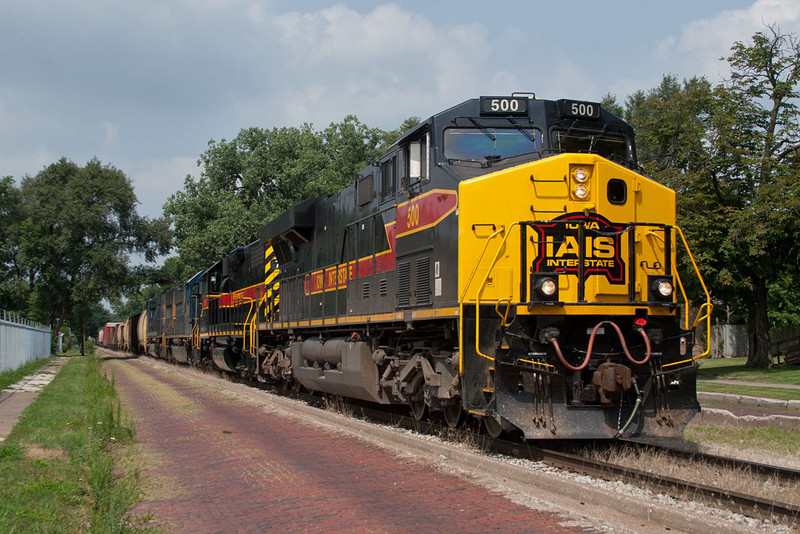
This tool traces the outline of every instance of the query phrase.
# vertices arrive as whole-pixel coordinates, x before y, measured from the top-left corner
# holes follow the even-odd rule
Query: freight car
[[[265,225],[256,241],[236,249],[213,266],[147,304],[147,348],[149,354],[194,363],[208,362],[226,371],[376,403],[407,405],[417,419],[435,411],[455,427],[466,413],[483,420],[490,435],[516,430],[529,439],[563,438],[678,437],[699,408],[696,398],[696,360],[709,352],[693,351],[695,327],[710,323],[711,301],[675,217],[675,192],[640,174],[632,127],[594,102],[537,99],[531,94],[475,98],[432,116],[401,137],[385,155],[359,172],[352,185],[329,197],[305,200]],[[680,269],[687,269],[703,296],[693,321]]]

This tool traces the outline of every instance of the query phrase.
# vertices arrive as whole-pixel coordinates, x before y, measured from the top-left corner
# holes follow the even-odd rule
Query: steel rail
[[[492,446],[496,451],[517,456],[521,454],[529,459],[542,461],[552,466],[606,479],[623,481],[653,491],[659,491],[676,498],[685,497],[761,520],[778,520],[796,526],[800,525],[800,507],[795,505],[723,489],[704,484],[687,481],[668,476],[590,459],[577,455],[533,446],[525,447],[519,443],[495,441]]]
[[[654,450],[663,451],[677,458],[689,460],[698,460],[710,465],[731,469],[746,471],[767,478],[773,478],[780,481],[795,482],[800,481],[800,470],[745,460],[689,450],[668,445],[636,440],[621,440],[627,444],[647,450]]]

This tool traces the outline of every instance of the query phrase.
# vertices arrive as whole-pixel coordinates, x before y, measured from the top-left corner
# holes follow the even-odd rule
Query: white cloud
[[[264,35],[275,35],[276,41],[268,42],[274,57],[280,58],[278,68],[263,77],[273,96],[269,104],[261,100],[248,105],[249,109],[262,105],[271,110],[281,109],[283,113],[276,118],[272,112],[272,120],[290,124],[309,122],[322,126],[353,112],[374,127],[394,128],[408,115],[424,116],[473,96],[481,88],[507,78],[509,67],[506,56],[497,65],[487,68],[493,49],[487,28],[477,22],[439,27],[419,13],[409,11],[396,4],[384,4],[362,14],[342,4],[307,13],[293,12],[271,17],[272,28],[262,29]],[[506,73],[498,78],[492,72],[505,68]]]
[[[289,45],[288,52],[310,64],[326,62],[332,60],[337,63],[348,62],[359,64],[365,61],[379,60],[383,62],[393,56],[431,52],[430,46],[436,35],[433,27],[425,18],[407,11],[394,4],[380,5],[364,16],[342,4],[311,13],[290,12],[273,18],[272,22],[276,25],[283,43]]]
[[[681,76],[704,75],[713,83],[720,81],[728,76],[729,70],[726,62],[719,59],[729,57],[731,47],[735,41],[747,42],[754,33],[765,30],[765,24],[777,23],[781,31],[788,33],[800,33],[800,3],[796,0],[757,0],[748,9],[725,10],[711,18],[697,20],[683,26],[679,36],[672,36],[657,44],[654,60],[668,72]]]
[[[567,98],[589,100],[597,100],[597,88],[594,81],[585,69],[568,57],[560,57],[550,69],[548,82],[543,91],[536,91],[537,97],[547,99],[554,99]]]
[[[209,11],[221,10],[235,6],[240,3],[240,0],[182,0],[182,4],[190,8]]]
[[[256,26],[261,26],[265,21],[267,17],[266,13],[262,4],[254,3],[249,5],[246,11],[250,22]]]

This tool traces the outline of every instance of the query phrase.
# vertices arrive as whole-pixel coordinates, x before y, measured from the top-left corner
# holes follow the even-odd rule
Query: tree
[[[626,118],[636,126],[640,158],[648,174],[678,192],[679,222],[689,236],[703,266],[715,297],[746,311],[751,342],[747,365],[760,367],[769,366],[769,302],[786,302],[786,291],[795,291],[785,282],[786,273],[797,271],[800,255],[796,238],[800,211],[800,172],[797,165],[800,146],[800,131],[798,127],[797,86],[800,73],[800,48],[794,36],[781,34],[772,26],[755,35],[751,44],[735,43],[728,61],[732,70],[731,80],[712,88],[705,79],[694,78],[680,84],[674,77],[666,76],[659,87],[647,93],[640,91],[630,96],[626,103]],[[783,292],[780,298],[769,298],[770,289]]]
[[[19,222],[22,218],[22,201],[19,189],[15,187],[14,182],[11,177],[3,177],[0,181],[0,308],[24,314],[30,292],[26,267],[20,262],[19,251]]]
[[[51,324],[57,333],[65,322],[85,337],[85,319],[93,313],[94,307],[101,299],[115,297],[138,285],[137,271],[129,266],[129,254],[142,253],[147,261],[153,261],[157,254],[168,253],[169,237],[167,222],[162,219],[150,220],[136,214],[137,201],[130,181],[122,171],[93,159],[83,167],[63,158],[32,177],[23,178],[21,189],[24,217],[20,226],[20,259],[29,269],[31,284],[29,314],[32,318]]]
[[[797,240],[800,211],[800,170],[797,166],[797,157],[800,146],[800,127],[797,103],[800,78],[800,44],[796,36],[783,34],[773,25],[753,36],[751,44],[735,43],[728,61],[732,69],[731,79],[716,89],[716,97],[720,107],[715,130],[717,145],[726,148],[730,155],[727,178],[729,189],[734,189],[739,197],[732,204],[729,231],[719,249],[730,265],[735,265],[737,273],[745,283],[750,302],[749,317],[750,350],[747,366],[765,367],[771,364],[769,349],[768,287],[780,280],[789,267],[796,267],[800,255]]]
[[[385,133],[362,125],[355,116],[349,116],[339,123],[334,123],[320,133],[307,123],[300,128],[286,127],[269,130],[258,128],[242,129],[233,141],[210,141],[209,146],[198,162],[203,168],[200,178],[186,177],[183,190],[171,195],[164,208],[175,229],[175,243],[184,266],[182,276],[186,277],[208,266],[236,246],[245,244],[255,238],[260,227],[273,218],[303,199],[323,197],[341,189],[353,181],[356,170],[377,157],[377,148]]]
[[[715,148],[709,120],[715,111],[713,88],[705,78],[692,78],[681,83],[675,76],[664,76],[659,86],[647,92],[638,91],[626,99],[625,116],[636,128],[639,161],[644,166],[645,174],[675,190],[678,196],[677,207],[678,224],[688,236],[694,253],[716,298],[737,299],[739,288],[730,287],[728,280],[721,281],[719,272],[727,266],[718,253],[718,247],[727,227],[731,194],[725,190],[719,178],[726,175],[720,169],[720,162],[725,160]],[[693,268],[686,257],[681,272],[691,272]],[[698,294],[699,287],[692,287],[692,294]],[[685,277],[690,283],[694,282],[694,277]]]

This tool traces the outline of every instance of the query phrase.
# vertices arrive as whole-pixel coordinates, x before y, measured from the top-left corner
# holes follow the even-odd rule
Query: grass
[[[729,378],[739,380],[779,384],[800,385],[800,365],[786,365],[776,366],[770,369],[757,369],[745,367],[747,358],[738,358],[702,359],[698,375],[698,379],[710,379]]]
[[[40,358],[27,362],[17,369],[13,370],[8,370],[0,373],[0,390],[4,389],[20,381],[26,376],[33,374],[40,369],[52,361],[53,357],[49,355],[49,357]]]
[[[797,457],[800,453],[800,432],[769,427],[725,428],[710,426],[692,426],[688,427],[685,433],[685,439],[701,443],[717,443],[741,449],[751,449],[756,448],[793,457]]]
[[[134,438],[129,424],[123,424],[120,403],[114,390],[114,383],[101,372],[100,361],[91,356],[74,356],[67,362],[53,381],[26,410],[10,435],[0,448],[0,532],[119,533],[142,531],[127,520],[125,515],[139,495],[137,473],[120,473],[115,468],[117,455]]]
[[[726,383],[726,379],[762,384],[787,385],[800,385],[800,366],[777,366],[771,369],[754,369],[745,367],[746,358],[727,358],[723,359],[702,359],[697,379],[708,381],[696,384],[698,391],[729,393],[786,400],[800,400],[800,390],[757,385],[745,386]],[[758,449],[778,454],[797,457],[800,453],[800,432],[768,427],[726,428],[690,425],[685,432],[686,439],[702,443],[713,443],[741,449]]]
[[[727,384],[723,381],[718,382],[706,382],[697,384],[697,391],[716,393],[725,393],[765,398],[781,400],[800,400],[800,390],[796,389],[783,389],[771,387],[746,386],[731,384]]]
[[[764,478],[748,469],[726,467],[693,460],[675,461],[675,457],[667,451],[656,449],[646,449],[618,444],[612,447],[602,444],[586,447],[584,453],[589,457],[639,470],[645,465],[648,472],[665,476],[758,496],[800,506],[800,480],[784,481]],[[704,428],[705,433],[713,435],[717,440],[724,439],[735,442],[738,446],[742,446],[741,439],[764,439],[763,435],[739,435],[726,433],[723,429],[711,428]],[[752,441],[746,442],[752,446]]]
[[[800,366],[788,365],[777,366],[770,369],[756,369],[745,367],[747,358],[702,359],[697,378],[706,382],[698,382],[697,387],[698,391],[721,393],[728,393],[785,400],[800,400],[800,389],[791,389],[776,387],[770,387],[769,383],[776,386],[789,385],[800,385]],[[753,382],[753,386],[726,383],[726,378],[740,382]]]

